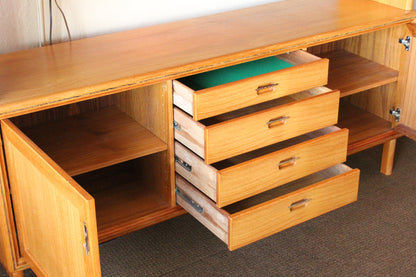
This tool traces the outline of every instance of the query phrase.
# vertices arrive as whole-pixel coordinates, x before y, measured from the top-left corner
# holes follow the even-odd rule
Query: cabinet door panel
[[[7,181],[7,177],[5,169],[3,150],[2,144],[0,142],[0,261],[6,271],[10,273],[15,271],[18,267],[19,260],[19,256],[16,236],[14,231],[13,233],[14,227],[13,214],[11,205],[9,189]]]
[[[38,276],[100,276],[100,269],[94,199],[40,149],[32,142],[15,126],[8,120],[1,121],[8,173],[15,210],[17,228],[23,256]]]
[[[408,29],[408,35],[411,36],[411,45],[409,51],[402,49],[400,71],[398,88],[396,100],[396,108],[401,108],[401,114],[399,123],[396,130],[416,140],[416,99],[415,95],[416,89],[416,44],[415,46],[416,37],[411,35]],[[416,26],[415,24],[408,26],[411,28]]]

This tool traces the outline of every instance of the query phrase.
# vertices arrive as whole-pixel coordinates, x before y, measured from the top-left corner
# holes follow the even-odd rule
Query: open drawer
[[[359,176],[359,169],[351,170],[348,166],[341,164],[296,181],[220,209],[208,198],[179,175],[176,176],[177,202],[180,205],[218,237],[227,244],[231,251],[313,218],[353,202],[357,199]]]
[[[346,161],[348,137],[348,130],[332,126],[317,131],[235,157],[210,165],[205,164],[203,160],[179,142],[175,142],[175,171],[215,202],[218,207],[222,207],[262,192],[287,183]]]
[[[224,68],[183,78],[173,82],[173,103],[192,116],[194,120],[199,120],[284,96],[301,91],[325,85],[327,81],[328,71],[328,59],[322,59],[304,51],[299,50],[290,53]]]
[[[175,139],[182,143],[202,158],[208,164],[220,161],[247,152],[329,126],[334,125],[337,121],[338,115],[339,91],[332,91],[325,87],[319,87],[266,102],[200,121],[194,121],[189,115],[177,108],[174,108],[175,134]]]

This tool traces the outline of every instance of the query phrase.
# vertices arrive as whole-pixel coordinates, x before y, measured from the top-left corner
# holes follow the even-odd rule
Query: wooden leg
[[[380,168],[381,173],[385,174],[386,175],[390,175],[392,174],[394,159],[396,143],[396,139],[394,139],[384,143],[382,156],[381,169]]]
[[[24,277],[24,272],[22,269],[21,271],[17,271],[12,273],[9,273],[9,276],[12,277]]]

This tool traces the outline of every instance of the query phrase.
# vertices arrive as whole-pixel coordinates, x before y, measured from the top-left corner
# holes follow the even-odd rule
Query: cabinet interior
[[[171,179],[168,122],[169,112],[162,108],[168,106],[166,83],[154,86],[127,91],[112,95],[55,108],[13,118],[12,121],[20,130],[90,194],[94,197],[96,210],[99,241],[104,241],[143,227],[143,218],[174,205],[171,190]]]
[[[334,89],[340,89],[341,96],[338,125],[341,128],[346,128],[350,129],[348,154],[352,154],[401,136],[392,129],[394,120],[389,111],[395,107],[401,57],[404,47],[398,43],[399,38],[404,37],[406,26],[397,26],[391,28],[329,43],[309,48],[308,51],[321,57],[327,57],[330,61],[329,66],[328,87]]]

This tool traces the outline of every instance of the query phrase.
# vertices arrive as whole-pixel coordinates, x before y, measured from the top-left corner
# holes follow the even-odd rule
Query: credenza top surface
[[[416,11],[406,11],[398,9],[369,0],[287,0],[203,17],[179,21],[122,32],[61,43],[23,51],[0,55],[0,119],[78,101],[175,78],[294,50],[410,22],[416,18]]]

